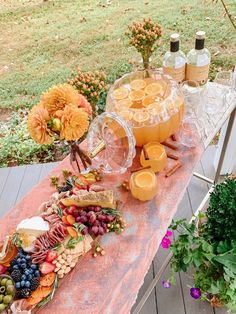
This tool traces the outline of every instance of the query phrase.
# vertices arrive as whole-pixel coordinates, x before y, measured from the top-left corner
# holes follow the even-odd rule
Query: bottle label
[[[187,64],[186,69],[186,80],[190,80],[198,82],[201,86],[202,85],[206,83],[208,79],[209,69],[210,64],[209,64],[202,66],[197,66],[189,64]]]
[[[180,83],[184,81],[185,77],[185,65],[181,66],[183,67],[176,68],[164,67],[163,65],[163,72],[171,76],[176,82]]]

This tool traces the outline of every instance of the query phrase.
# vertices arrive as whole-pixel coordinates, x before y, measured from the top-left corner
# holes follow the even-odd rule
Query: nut
[[[71,270],[71,268],[69,267],[67,267],[64,272],[66,274],[70,272]]]
[[[52,261],[53,264],[56,264],[57,262],[57,260]]]
[[[67,259],[65,258],[67,257],[65,253],[64,253],[61,255],[63,259]]]
[[[70,268],[74,268],[76,264],[75,262],[72,262],[70,266],[72,267]]]
[[[55,268],[54,272],[58,272],[60,269],[61,268]]]
[[[58,262],[57,261],[56,266],[57,268],[61,268],[62,265]]]
[[[64,269],[63,271],[62,269],[58,271],[58,274],[59,276],[64,274]]]
[[[61,280],[64,276],[64,274],[58,274],[58,276]]]

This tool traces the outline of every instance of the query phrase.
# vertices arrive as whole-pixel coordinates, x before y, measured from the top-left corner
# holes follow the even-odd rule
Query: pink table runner
[[[159,189],[156,198],[149,202],[141,202],[132,198],[129,193],[116,188],[122,181],[129,178],[130,172],[120,176],[114,175],[106,176],[103,181],[103,185],[117,190],[120,198],[125,204],[123,210],[127,226],[126,230],[120,235],[106,233],[101,242],[107,254],[102,257],[92,258],[90,252],[86,255],[61,285],[54,298],[40,313],[77,314],[83,313],[88,314],[124,314],[129,313],[136,299],[138,291],[141,286],[162,239],[176,211],[191,178],[195,166],[199,160],[204,148],[199,144],[198,148],[187,148],[179,145],[178,152],[181,156],[182,167],[170,177],[166,178],[163,173],[158,174]],[[70,168],[69,159],[67,158],[57,167],[16,205],[0,222],[0,235],[1,239],[15,226],[23,219],[36,214],[40,204],[48,199],[54,190],[50,185],[49,177],[53,174],[58,176],[63,168]],[[133,165],[134,169],[140,167],[137,155]]]

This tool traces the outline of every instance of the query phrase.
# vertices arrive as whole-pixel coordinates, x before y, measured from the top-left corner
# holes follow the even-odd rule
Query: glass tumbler
[[[188,81],[184,81],[181,85],[181,89],[183,93],[184,97],[185,109],[185,116],[188,117],[194,117],[199,114],[200,108],[200,100],[201,90],[199,85],[198,82],[190,80],[186,80]]]

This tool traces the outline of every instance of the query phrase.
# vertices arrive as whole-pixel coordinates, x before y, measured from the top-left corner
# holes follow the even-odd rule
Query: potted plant
[[[210,302],[212,306],[217,307],[225,306],[232,312],[236,311],[236,210],[236,181],[234,177],[229,177],[223,182],[216,185],[210,196],[209,206],[205,213],[200,213],[199,219],[204,221],[196,225],[196,219],[190,223],[184,219],[173,222],[171,225],[171,229],[180,233],[176,241],[170,245],[173,256],[171,263],[172,272],[187,272],[191,267],[193,275],[193,286],[190,290],[190,295],[196,299],[206,300]],[[166,281],[164,281],[165,285],[166,288]]]

